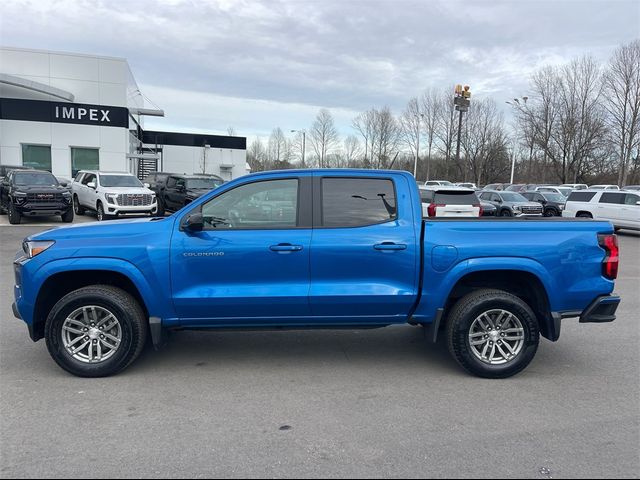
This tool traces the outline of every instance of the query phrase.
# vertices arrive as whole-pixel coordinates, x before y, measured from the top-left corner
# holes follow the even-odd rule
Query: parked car
[[[204,195],[172,217],[113,222],[106,225],[87,224],[45,231],[27,237],[15,261],[14,314],[25,321],[33,341],[45,338],[50,355],[61,368],[81,377],[100,377],[119,373],[134,362],[149,339],[157,347],[163,344],[168,329],[372,328],[406,323],[423,326],[431,343],[444,334],[453,357],[466,370],[481,377],[502,378],[520,373],[535,356],[541,336],[554,341],[559,339],[561,322],[578,317],[582,323],[613,321],[620,299],[612,294],[618,267],[618,248],[612,226],[607,222],[563,222],[531,221],[516,225],[509,220],[421,219],[418,187],[409,172],[338,169],[270,171],[240,177]],[[283,215],[271,208],[271,194],[296,207]],[[32,348],[22,352],[31,369],[37,368]],[[611,338],[611,349],[615,349],[617,339]],[[536,366],[544,370],[545,359]],[[595,333],[607,335],[600,327]]]
[[[620,187],[617,185],[610,185],[605,184],[601,185],[595,185],[589,186],[590,191],[591,190],[620,190]]]
[[[584,184],[562,184],[561,187],[568,187],[572,189],[573,190],[581,190],[588,189],[588,185]]]
[[[454,184],[456,186],[473,189],[474,190],[479,190],[475,183],[469,182],[459,182]]]
[[[562,195],[566,198],[574,190],[569,187],[553,186],[539,186],[533,189],[533,191],[536,191],[550,193],[557,193]]]
[[[72,222],[74,217],[71,195],[64,187],[60,186],[56,178],[50,173],[46,171],[22,169],[10,170],[0,184],[0,212],[7,213],[11,224],[19,224],[24,216],[32,217],[41,216],[61,216],[63,222]]]
[[[95,210],[98,221],[101,221],[120,216],[137,215],[154,215],[157,211],[158,206],[155,193],[148,188],[134,175],[124,172],[107,172],[80,170],[72,183],[72,191],[75,211],[76,215],[83,215],[86,210]]]
[[[521,193],[525,198],[533,202],[540,203],[543,207],[543,215],[547,217],[556,216],[562,216],[562,213],[565,207],[566,197],[560,193],[552,192],[533,191],[531,192],[527,192]]]
[[[482,212],[481,215],[484,216],[497,216],[497,210],[496,206],[489,202],[480,199],[480,203]]]
[[[166,182],[169,176],[174,175],[178,175],[173,173],[163,172],[152,172],[143,180],[149,184],[149,188],[153,190],[157,194],[158,190],[166,186]]]
[[[543,216],[543,207],[538,203],[532,202],[517,192],[495,191],[484,191],[479,194],[480,199],[493,204],[498,209],[498,216],[508,217],[539,216]]]
[[[640,193],[623,191],[591,190],[574,191],[569,197],[562,217],[579,217],[610,221],[616,229],[640,230]]]
[[[158,215],[162,216],[168,211],[177,211],[211,190],[216,188],[225,183],[223,179],[214,175],[191,175],[171,174],[165,179],[157,180],[151,187],[158,197]]]
[[[419,191],[422,204],[422,214],[424,218],[431,217],[478,217],[482,216],[482,208],[479,200],[474,190],[462,187],[451,186],[447,187],[443,186],[420,186]]]
[[[511,184],[505,183],[494,183],[486,185],[481,189],[484,190],[489,190],[502,191],[507,189],[510,185]]]
[[[56,176],[56,180],[57,179],[59,184],[70,192],[71,192],[71,186],[72,180],[68,179],[68,178]]]
[[[640,191],[640,185],[628,185],[623,188],[623,190],[630,191]]]
[[[0,182],[4,179],[11,170],[32,170],[31,168],[22,166],[4,165],[0,165]]]
[[[454,186],[453,182],[442,180],[428,180],[430,181],[425,181],[424,184],[426,186]]]

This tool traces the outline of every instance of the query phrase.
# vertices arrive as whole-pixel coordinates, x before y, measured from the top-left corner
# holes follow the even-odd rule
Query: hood
[[[157,231],[166,228],[171,228],[175,219],[172,215],[169,217],[160,217],[125,219],[114,221],[95,222],[76,224],[52,229],[29,236],[26,240],[43,240],[90,239],[98,241],[102,241],[115,238],[126,237],[129,243],[132,237],[157,233]]]
[[[504,202],[510,204],[513,206],[518,206],[523,207],[521,206],[534,207],[540,207],[541,209],[542,205],[540,203],[536,202]]]
[[[153,191],[145,187],[100,187],[103,191],[108,193],[125,194],[156,194]]]
[[[59,186],[35,185],[17,185],[13,188],[17,191],[27,193],[60,193],[68,191],[65,187]]]

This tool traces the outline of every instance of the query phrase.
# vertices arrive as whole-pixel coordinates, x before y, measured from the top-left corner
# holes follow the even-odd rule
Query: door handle
[[[380,251],[391,251],[404,250],[408,247],[407,246],[406,244],[398,244],[391,242],[382,242],[384,243],[374,244],[373,248]]]
[[[295,245],[284,243],[276,245],[272,245],[268,248],[272,251],[277,252],[295,252],[303,250],[303,247],[300,245]]]

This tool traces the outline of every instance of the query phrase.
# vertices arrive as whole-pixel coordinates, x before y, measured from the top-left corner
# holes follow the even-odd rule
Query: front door
[[[309,288],[309,261],[311,236],[310,193],[311,177],[299,176],[285,179],[258,180],[225,191],[193,209],[202,213],[205,224],[203,232],[188,232],[176,225],[171,246],[171,280],[175,308],[184,326],[261,326],[295,324],[303,322],[310,314],[308,298]]]
[[[314,208],[314,231],[311,246],[311,283],[310,298],[312,314],[325,324],[383,324],[404,322],[416,298],[419,264],[418,237],[415,228],[420,222],[414,219],[410,200],[406,194],[399,202],[395,192],[409,190],[408,184],[399,189],[392,178],[318,176],[314,183],[314,197],[319,206]],[[403,178],[394,181],[407,181]]]

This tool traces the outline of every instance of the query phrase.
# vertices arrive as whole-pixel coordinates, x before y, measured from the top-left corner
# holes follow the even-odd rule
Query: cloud
[[[310,124],[319,106],[329,108],[341,119],[339,124],[348,130],[349,122],[341,116],[376,106],[388,105],[398,112],[409,98],[429,87],[447,87],[457,82],[470,84],[475,95],[509,99],[526,91],[529,73],[545,63],[561,63],[588,52],[603,61],[617,45],[638,36],[639,3],[635,0],[552,1],[548,0],[496,1],[324,0],[296,1],[274,0],[161,1],[72,1],[4,0],[0,9],[0,42],[6,45],[126,57],[143,92],[171,114],[163,123],[223,130],[232,123],[238,132],[250,134],[267,131],[277,124]],[[197,97],[210,108],[198,108]]]

